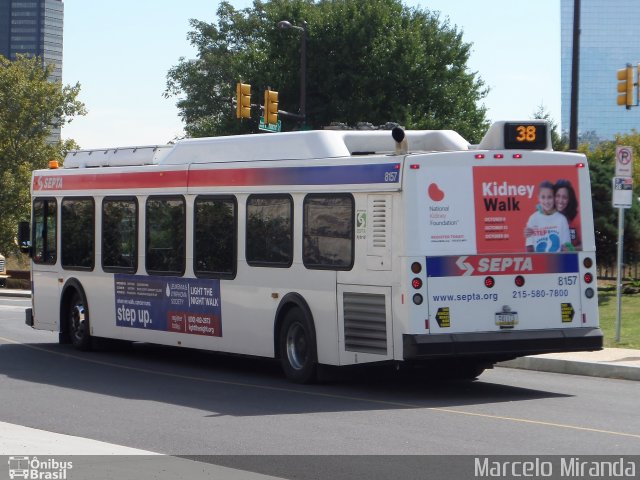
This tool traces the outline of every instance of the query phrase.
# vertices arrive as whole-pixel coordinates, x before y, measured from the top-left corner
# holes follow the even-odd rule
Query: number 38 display
[[[504,128],[504,141],[506,149],[546,149],[548,145],[547,126],[545,122],[539,123],[535,122],[527,123],[512,123],[506,122]]]

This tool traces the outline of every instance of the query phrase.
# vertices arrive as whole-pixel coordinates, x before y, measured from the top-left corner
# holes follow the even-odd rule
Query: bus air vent
[[[387,355],[387,337],[385,295],[381,294],[374,294],[345,292],[343,297],[345,350],[347,351]]]
[[[379,197],[377,198],[372,198],[372,225],[373,231],[372,246],[375,248],[387,248],[387,217],[388,213],[387,208],[387,199],[384,197]]]

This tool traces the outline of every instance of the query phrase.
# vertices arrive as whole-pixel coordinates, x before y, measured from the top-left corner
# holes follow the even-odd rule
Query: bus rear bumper
[[[603,334],[599,328],[572,328],[572,329],[517,331],[483,332],[448,334],[427,334],[403,335],[404,353],[404,360],[412,360],[433,359],[451,357],[478,357],[500,361],[528,355],[563,352],[601,350],[603,346]]]

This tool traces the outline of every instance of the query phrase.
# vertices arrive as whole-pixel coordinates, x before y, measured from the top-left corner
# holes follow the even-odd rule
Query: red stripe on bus
[[[85,190],[124,189],[157,188],[187,187],[188,171],[182,171],[145,172],[133,173],[86,174],[76,175],[57,175],[35,176],[33,183],[33,190],[38,191]]]

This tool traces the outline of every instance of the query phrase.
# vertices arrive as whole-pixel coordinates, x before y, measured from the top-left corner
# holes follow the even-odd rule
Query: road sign
[[[626,146],[620,146],[616,148],[616,158],[615,177],[632,177],[633,173],[633,152],[632,147]]]
[[[269,132],[280,132],[281,130],[281,120],[278,120],[277,124],[266,124],[264,120],[264,117],[261,116],[259,122],[259,130]]]
[[[613,206],[616,208],[630,208],[632,204],[633,190],[633,180],[631,177],[621,176],[623,177],[617,176],[613,178],[613,186],[612,190],[613,194]]]

